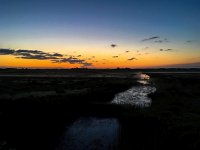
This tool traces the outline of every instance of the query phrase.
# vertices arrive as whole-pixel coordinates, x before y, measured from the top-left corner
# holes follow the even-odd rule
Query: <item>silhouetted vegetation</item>
[[[173,73],[159,73],[158,69],[154,74],[151,69],[148,73],[151,77],[152,84],[158,89],[155,93],[149,95],[152,99],[152,106],[149,108],[136,108],[132,106],[124,105],[112,105],[109,103],[113,98],[115,94],[138,84],[132,77],[137,71],[129,69],[109,70],[41,70],[12,70],[0,70],[0,149],[30,149],[55,149],[66,126],[72,124],[77,118],[85,116],[104,117],[115,117],[119,119],[121,127],[120,130],[120,140],[116,149],[130,150],[135,149],[141,150],[142,149],[162,150],[169,149],[196,150],[200,148],[200,98],[199,94],[200,84],[200,77],[198,73],[176,73],[174,70]]]

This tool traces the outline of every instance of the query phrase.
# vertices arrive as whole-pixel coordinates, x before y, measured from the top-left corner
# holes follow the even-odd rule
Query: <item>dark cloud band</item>
[[[84,67],[92,66],[92,63],[87,62],[86,60],[81,59],[77,58],[82,56],[80,55],[76,56],[78,57],[72,56],[65,58],[63,54],[57,53],[48,53],[43,51],[37,50],[26,50],[18,49],[20,50],[6,49],[2,49],[1,47],[0,51],[0,55],[12,55],[19,59],[26,59],[43,60],[49,60],[53,62],[54,63],[62,63],[77,64],[81,64],[83,68]]]

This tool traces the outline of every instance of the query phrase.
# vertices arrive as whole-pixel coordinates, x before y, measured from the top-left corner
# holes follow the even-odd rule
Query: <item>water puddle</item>
[[[156,89],[155,87],[151,85],[150,80],[150,76],[149,76],[145,74],[140,74],[139,76],[138,83],[140,83],[140,85],[133,86],[133,87],[124,92],[123,92],[116,94],[112,102],[111,100],[112,105],[113,104],[130,105],[132,105],[138,107],[149,107],[151,104],[151,100],[148,96],[148,94],[152,93],[156,91]]]
[[[118,141],[120,126],[118,120],[114,118],[105,118],[107,119],[100,118],[96,118],[90,117],[92,118],[81,118],[74,122],[71,126],[67,128],[64,134],[59,147],[57,150],[110,150],[114,149],[117,145]]]
[[[86,117],[82,117],[78,119],[77,119],[74,123],[67,127],[61,139],[58,148],[57,146],[57,150],[112,150],[117,148],[120,139],[119,138],[121,130],[121,126],[117,118],[104,118]],[[148,93],[149,94],[156,91],[156,88],[151,85],[150,82],[150,77],[147,75],[141,74],[138,79],[139,85],[136,85],[124,92],[116,94],[115,98],[113,99],[112,104],[120,104],[133,105],[139,107],[149,107],[151,104],[151,100],[152,99],[148,98]]]

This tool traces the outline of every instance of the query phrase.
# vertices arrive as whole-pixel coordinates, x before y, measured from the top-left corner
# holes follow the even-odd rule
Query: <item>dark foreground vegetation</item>
[[[22,77],[16,70],[9,73],[4,70],[1,74],[0,81],[0,150],[8,150],[6,149],[26,150],[55,149],[66,126],[74,122],[77,118],[85,116],[100,117],[114,117],[118,118],[121,126],[120,135],[120,140],[116,149],[120,149],[127,150],[131,149],[141,150],[145,149],[152,150],[178,149],[187,150],[200,150],[200,98],[199,94],[200,84],[200,77],[198,73],[166,73],[158,73],[149,72],[152,82],[157,89],[155,93],[149,95],[153,102],[151,108],[137,108],[130,106],[111,105],[109,103],[113,98],[115,94],[138,84],[132,77],[138,71],[128,70],[115,70],[91,72],[82,70],[81,73],[77,71],[68,73],[60,73],[49,75],[48,71],[42,73],[41,69],[39,76],[32,76],[33,70],[29,75],[25,74],[20,70]]]
[[[122,143],[120,149],[143,149],[164,150],[173,149],[192,150],[196,150],[200,149],[200,97],[199,93],[200,85],[200,78],[199,74],[195,74],[163,73],[149,73],[152,79],[151,79],[157,89],[155,93],[149,95],[152,99],[152,105],[150,108],[140,109],[127,108],[123,108],[121,119],[122,125]]]
[[[155,85],[157,88],[157,92],[151,95],[153,101],[153,105],[150,111],[152,115],[156,117],[162,125],[163,131],[161,138],[165,146],[161,149],[169,149],[173,148],[178,149],[187,149],[194,150],[200,149],[200,91],[199,93],[200,87],[200,74],[185,74],[152,74],[155,80]]]

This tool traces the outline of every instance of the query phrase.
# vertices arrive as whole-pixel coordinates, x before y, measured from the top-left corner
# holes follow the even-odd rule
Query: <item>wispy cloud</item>
[[[159,36],[151,36],[153,37],[146,38],[141,41],[143,42],[148,41],[152,41],[156,43],[167,43],[170,41],[166,38],[163,38]]]
[[[10,49],[0,49],[0,55],[10,55],[14,54],[15,51]]]
[[[129,59],[127,60],[129,61],[138,60],[134,57],[133,57]]]
[[[84,62],[82,63],[82,67],[89,67],[94,65],[92,63]],[[97,62],[98,62],[98,61],[97,60]]]
[[[113,48],[117,47],[119,45],[113,44],[109,45]]]
[[[196,41],[194,40],[187,40],[186,43],[194,43]]]
[[[158,36],[151,36],[153,37],[146,38],[142,40],[142,42],[149,41],[161,38]]]
[[[82,63],[85,61],[80,59],[79,59],[75,57],[68,57],[70,58],[66,58],[56,59],[52,61],[55,63],[65,63],[66,62],[71,64]]]
[[[173,49],[167,49],[164,51],[173,51]]]
[[[153,42],[158,43],[166,43],[170,41],[166,38],[164,39],[156,40]]]
[[[0,55],[12,55],[19,59],[26,59],[43,60],[49,60],[54,63],[63,63],[76,64],[80,64],[85,67],[88,66],[92,66],[92,63],[90,63],[83,59],[80,59],[78,58],[82,56],[80,55],[76,56],[68,56],[66,59],[63,54],[57,53],[50,53],[39,50],[26,50],[18,49],[20,50],[6,49],[2,49],[1,47],[0,51]]]
[[[2,49],[1,47],[0,51],[0,55],[13,55],[17,57],[15,58],[31,59],[45,60],[50,59],[57,59],[61,57],[63,57],[63,55],[59,53],[48,53],[38,50],[26,50],[18,49],[20,50],[6,49]]]
[[[160,49],[160,51],[173,51],[173,49]]]
[[[59,57],[63,57],[63,55],[58,53],[54,53],[53,55],[52,53],[52,56]]]
[[[163,40],[156,40],[155,43],[163,43]]]
[[[57,59],[52,60],[53,63],[62,63],[77,64],[81,64],[82,66],[80,67],[85,67],[92,66],[92,63],[88,62],[84,59],[80,59],[76,57],[71,56],[67,58],[63,58]]]
[[[114,58],[118,58],[120,56],[111,56]]]

